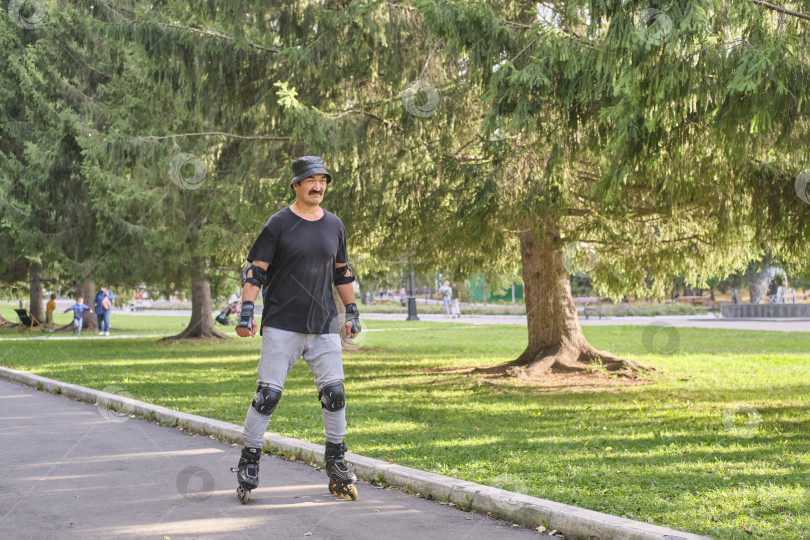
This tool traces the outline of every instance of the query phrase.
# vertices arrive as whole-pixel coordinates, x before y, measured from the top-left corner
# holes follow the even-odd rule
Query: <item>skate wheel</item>
[[[357,500],[358,493],[354,485],[348,485],[347,487],[348,493],[349,494],[345,495],[353,501]]]
[[[338,495],[339,493],[337,490],[337,485],[334,483],[332,483],[330,482],[328,487],[330,494],[334,495]]]
[[[242,504],[246,504],[249,500],[250,496],[250,491],[240,487],[240,488],[237,489],[237,495],[239,499]]]

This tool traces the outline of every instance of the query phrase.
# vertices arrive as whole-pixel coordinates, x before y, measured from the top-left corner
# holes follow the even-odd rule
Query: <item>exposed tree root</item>
[[[162,338],[157,343],[172,341],[187,340],[214,341],[221,341],[231,339],[227,335],[215,329],[207,331],[203,331],[192,328],[188,328],[179,334]]]
[[[21,327],[22,325],[18,323],[15,323],[6,319],[0,315],[0,327],[13,328]]]
[[[65,332],[69,331],[72,332],[73,330],[73,322],[69,323],[59,327],[55,327],[54,332],[54,333]]]
[[[493,366],[474,368],[471,372],[490,375],[515,377],[521,379],[540,379],[545,375],[551,373],[599,373],[608,372],[633,377],[638,373],[653,370],[634,362],[619,358],[609,353],[597,350],[585,342],[580,344],[563,344],[536,350],[527,349],[521,356],[512,361]]]

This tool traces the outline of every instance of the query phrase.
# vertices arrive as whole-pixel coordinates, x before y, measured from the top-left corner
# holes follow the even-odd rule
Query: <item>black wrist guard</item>
[[[235,327],[244,327],[250,329],[252,329],[254,314],[254,309],[255,307],[254,302],[247,301],[242,303],[240,314],[240,320]]]
[[[346,322],[352,322],[352,333],[358,333],[361,331],[361,327],[359,319],[359,311],[355,303],[351,303],[345,306],[346,318]]]

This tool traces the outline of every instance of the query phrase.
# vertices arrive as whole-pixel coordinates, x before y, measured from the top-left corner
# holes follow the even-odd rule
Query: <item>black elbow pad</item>
[[[267,283],[267,272],[263,269],[250,263],[244,268],[242,275],[242,286],[249,283],[261,288]],[[247,276],[249,272],[251,275]]]
[[[334,285],[342,285],[346,284],[351,283],[355,280],[355,276],[353,270],[347,262],[346,266],[340,267],[336,267],[335,269],[333,281]],[[349,276],[345,276],[347,269],[349,272]]]

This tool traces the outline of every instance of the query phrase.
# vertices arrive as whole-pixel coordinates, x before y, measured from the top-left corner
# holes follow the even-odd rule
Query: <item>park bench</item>
[[[18,316],[23,328],[18,331],[21,332],[32,332],[35,330],[40,330],[44,331],[44,326],[36,317],[31,314],[25,309],[15,309],[15,311]]]
[[[702,296],[680,296],[674,299],[676,302],[689,303],[696,305],[700,305],[709,306],[711,301],[711,295],[704,295]]]
[[[689,303],[693,304],[698,309],[713,314],[716,318],[720,318],[721,314],[721,307],[716,303],[712,305],[711,295],[704,295],[702,296],[681,296],[674,299],[676,302]]]
[[[140,300],[135,300],[129,304],[129,311],[142,311],[148,309],[152,307],[152,303],[148,301]]]
[[[721,308],[719,304],[710,304],[703,306],[697,306],[697,308],[706,312],[706,313],[710,313],[714,315],[718,320],[721,316]]]
[[[598,314],[600,320],[602,316],[601,311],[601,302],[599,297],[574,297],[573,299],[575,306],[583,306],[581,307],[577,307],[577,313],[583,313],[587,320],[591,314]]]

